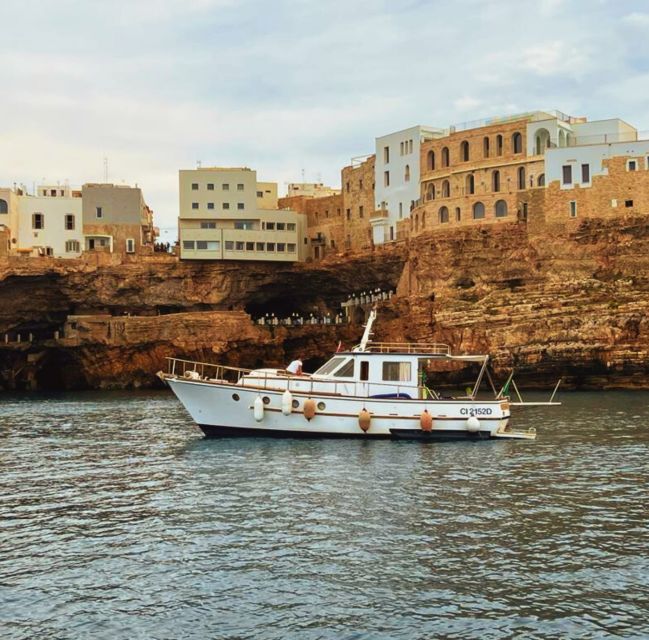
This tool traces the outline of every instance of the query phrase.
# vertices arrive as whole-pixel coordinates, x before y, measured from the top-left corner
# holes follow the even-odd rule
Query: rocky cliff
[[[457,352],[490,352],[497,377],[515,367],[518,380],[529,386],[547,385],[562,374],[570,387],[649,387],[649,220],[646,216],[584,221],[545,233],[529,225],[513,223],[431,231],[412,240],[361,254],[331,256],[319,263],[288,265],[261,263],[179,263],[166,256],[125,264],[98,265],[86,260],[4,259],[0,262],[0,338],[0,383],[5,387],[60,387],[145,386],[155,383],[154,372],[163,367],[165,356],[178,355],[245,366],[280,365],[301,351],[313,366],[332,352],[338,339],[349,345],[360,337],[361,326],[260,327],[252,323],[249,315],[336,312],[349,292],[378,287],[385,289],[398,286],[397,295],[382,307],[375,339],[446,342]],[[67,317],[84,316],[71,333]]]

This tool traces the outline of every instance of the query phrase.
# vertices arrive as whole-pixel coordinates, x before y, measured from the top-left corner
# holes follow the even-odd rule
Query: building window
[[[265,229],[274,231],[275,229],[275,223],[273,222],[266,222]],[[236,225],[235,223],[235,227],[236,229]]]
[[[254,242],[246,242],[246,251],[254,251]]]
[[[404,178],[405,182],[409,182],[410,180],[410,169],[409,165],[406,165],[404,174]]]
[[[499,192],[500,190],[500,174],[499,170],[494,170],[492,173],[492,191],[495,192]]]
[[[350,183],[348,180],[346,183],[346,192],[350,193]]]
[[[286,244],[284,243],[277,243],[277,251],[280,252],[285,252],[286,250]]]
[[[403,156],[404,154],[404,141],[400,142],[400,155]]]
[[[207,190],[213,191],[214,189],[214,184],[212,183],[207,183]]]
[[[263,191],[257,191],[256,194],[257,198],[263,198]]]
[[[627,163],[627,171],[636,171],[637,169],[637,161],[635,160],[628,160]]]
[[[234,249],[234,241],[225,241],[225,250],[228,251],[233,251]]]
[[[625,200],[625,207],[628,208],[632,208],[633,206],[633,200]]]
[[[577,202],[575,201],[570,201],[569,203],[569,207],[570,217],[576,217],[577,213]]]
[[[244,184],[239,183],[238,185],[237,183],[237,191],[244,191]]]
[[[8,212],[8,204],[6,200],[2,199],[0,199],[0,214],[7,214]]]
[[[209,210],[213,210],[214,208],[214,203],[212,202],[208,202],[207,205],[207,209]]]
[[[234,222],[234,228],[237,230],[253,230],[254,226],[254,222],[251,220],[238,220]],[[273,225],[274,230],[274,223],[267,223],[267,229],[272,228],[268,225]]]
[[[361,204],[361,206],[359,206],[359,217],[362,218],[364,217],[364,208]]]
[[[237,209],[240,210],[244,210],[244,203],[237,203]]]
[[[490,153],[490,141],[488,136],[485,136],[483,140],[483,156],[484,158],[488,158]]]
[[[235,247],[236,251],[243,251],[244,249],[244,242],[242,241],[236,241],[235,243]]]
[[[99,219],[103,218],[103,211],[102,207],[96,207],[96,218]]]
[[[390,183],[390,175],[389,171],[384,171],[384,185],[385,187],[389,187]]]
[[[520,132],[515,132],[512,137],[512,150],[514,154],[522,153],[522,136]]]
[[[286,227],[286,223],[281,222],[277,222],[276,225],[277,232],[278,231],[284,231]]]
[[[75,240],[68,240],[65,244],[65,250],[68,254],[69,253],[73,252],[78,253],[80,252],[80,245],[79,241]]]
[[[32,215],[32,227],[33,229],[37,229],[39,230],[44,228],[44,214],[40,213],[35,213],[33,214]]]
[[[521,190],[525,189],[526,185],[525,167],[519,167],[518,170],[517,175],[518,189]]]
[[[413,141],[411,138],[409,141],[409,153],[413,153]]]
[[[265,249],[265,243],[263,242],[257,242],[256,245],[256,251],[264,251]]]
[[[194,190],[198,190],[199,186],[198,183],[192,183],[191,187],[193,191]]]
[[[203,229],[215,229],[216,227],[216,222],[212,221],[202,221],[200,224],[200,228]]]
[[[403,203],[401,202],[399,202],[399,219],[402,219],[403,215]]]
[[[590,168],[589,164],[582,164],[581,167],[581,179],[582,183],[590,183]]]
[[[435,198],[435,187],[434,183],[430,183],[427,185],[426,192],[426,199],[429,200],[434,200]],[[401,211],[401,202],[400,204],[400,213]]]
[[[441,223],[448,223],[449,221],[449,212],[448,207],[444,206],[439,209],[439,213],[438,215],[440,224]]]
[[[223,210],[229,210],[230,208],[230,204],[227,202],[223,202],[222,205]]]
[[[485,208],[483,203],[481,202],[476,202],[473,206],[473,218],[476,219],[483,219],[485,216]]]
[[[503,136],[499,133],[496,137],[496,155],[500,156],[501,155],[503,154]]]
[[[195,248],[195,241],[185,240],[183,242],[183,249],[186,250],[194,250]]]
[[[346,218],[347,220],[351,220],[351,209],[347,208],[346,211]]]
[[[562,183],[565,185],[572,185],[572,165],[562,165]]]
[[[462,142],[460,146],[460,156],[463,162],[464,161],[469,161],[470,156],[469,155],[469,145],[468,141],[462,141]]]
[[[225,191],[229,191],[229,185],[228,183],[224,183],[222,186],[222,189]]]
[[[359,190],[362,190],[363,188],[363,181],[361,178],[359,181]]]
[[[456,207],[455,212],[455,218],[457,222],[460,222],[461,220],[461,209],[458,207]]]
[[[130,238],[126,239],[126,253],[135,253],[135,241],[133,238]]]
[[[295,253],[296,251],[296,244],[292,243],[288,243],[287,246],[287,251],[290,253]]]
[[[383,152],[384,164],[388,164],[390,160],[390,151],[389,146],[385,146]]]
[[[193,210],[197,210],[199,207],[199,203],[195,202],[192,203],[192,208]]]
[[[295,231],[296,229],[296,224],[294,223],[287,223],[287,231]]]
[[[216,251],[220,250],[220,241],[207,241],[207,250],[212,251]]]
[[[275,250],[275,243],[267,243],[267,251],[272,252],[276,251]]]
[[[545,177],[544,173],[543,173],[539,175],[537,179],[537,186],[542,187],[546,186],[545,185]]]
[[[494,208],[496,217],[503,217],[507,216],[508,210],[507,204],[505,200],[497,200]]]
[[[449,151],[448,147],[443,147],[441,153],[441,161],[442,167],[449,167],[450,164]]]
[[[466,179],[466,194],[471,195],[475,193],[475,178],[473,174],[469,174]]]
[[[64,220],[64,224],[65,230],[74,230],[75,228],[75,216],[72,214],[66,214]]]
[[[208,243],[206,242],[208,241],[198,241],[197,240],[196,245],[197,250],[207,250]]]
[[[428,170],[435,170],[435,155],[434,151],[430,150],[427,155],[427,166]]]

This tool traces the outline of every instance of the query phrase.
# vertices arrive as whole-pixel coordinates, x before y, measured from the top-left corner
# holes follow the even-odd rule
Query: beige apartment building
[[[179,225],[180,259],[225,260],[305,261],[308,249],[305,216],[294,211],[277,209],[277,184],[257,182],[256,172],[248,168],[232,168],[207,167],[179,171],[179,202],[180,208]]]

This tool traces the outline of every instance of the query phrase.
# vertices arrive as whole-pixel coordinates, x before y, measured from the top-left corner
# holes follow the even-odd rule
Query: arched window
[[[544,173],[542,173],[538,176],[537,181],[537,186],[541,187],[545,186],[545,177]]]
[[[465,190],[467,195],[474,194],[475,192],[475,179],[473,174],[469,174],[466,178],[465,185]]]
[[[546,128],[542,128],[536,131],[536,155],[542,155],[546,149],[550,147],[550,133]]]
[[[458,207],[456,207],[455,210],[455,218],[458,223],[461,219],[461,209]]]
[[[558,141],[559,147],[565,147],[565,133],[562,128],[559,130]]]
[[[500,174],[499,170],[494,170],[492,173],[492,191],[495,192],[499,192],[500,190]]]
[[[427,155],[427,166],[428,170],[435,170],[435,155],[434,151],[430,150]]]
[[[2,199],[0,199],[0,214],[7,214],[8,212],[8,204],[6,200]]]
[[[449,212],[448,207],[444,206],[439,209],[439,215],[438,213],[440,223],[448,223],[449,221]]]
[[[422,214],[421,225],[422,230],[424,230],[426,225],[426,213],[425,210]]]
[[[448,180],[444,180],[442,184],[442,198],[446,198],[450,197],[450,184]]]
[[[469,161],[470,156],[469,151],[469,145],[468,141],[462,141],[461,145],[460,146],[460,156],[463,162],[464,161]]]
[[[418,231],[419,227],[419,217],[417,213],[414,218],[414,221],[415,231]]]
[[[448,167],[450,164],[449,155],[449,151],[448,147],[443,147],[441,152],[442,156],[442,167]]]
[[[485,217],[485,208],[483,203],[481,202],[476,202],[473,206],[473,218],[476,219],[481,219]]]
[[[432,182],[427,185],[426,198],[428,200],[434,200],[435,198],[435,186]]]
[[[518,189],[520,190],[525,189],[526,185],[526,177],[525,168],[523,167],[519,167],[518,170],[517,175]]]
[[[503,217],[507,215],[508,211],[507,204],[505,200],[496,201],[494,209],[496,217]]]
[[[405,182],[409,182],[410,180],[410,169],[409,165],[406,165],[405,167],[404,178]]]
[[[499,133],[496,137],[496,155],[500,156],[501,155],[503,154],[503,136]]]
[[[483,156],[484,158],[488,158],[490,153],[490,140],[488,136],[485,136],[483,140]]]
[[[512,136],[512,152],[515,154],[522,153],[522,136],[520,132],[515,132]]]

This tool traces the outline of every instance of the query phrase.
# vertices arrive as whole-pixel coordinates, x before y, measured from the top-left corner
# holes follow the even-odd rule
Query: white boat
[[[372,310],[360,345],[349,351],[337,353],[313,374],[293,375],[284,370],[266,368],[250,370],[169,357],[169,372],[158,374],[171,388],[196,423],[207,437],[242,435],[305,437],[350,437],[437,440],[502,438],[535,439],[535,430],[515,430],[509,427],[511,406],[528,403],[514,403],[502,391],[487,399],[476,397],[490,358],[486,355],[453,355],[447,345],[433,344],[372,342],[369,338],[376,313]],[[459,363],[480,363],[480,372],[474,386],[462,397],[444,397],[423,382],[422,372],[435,360]]]

